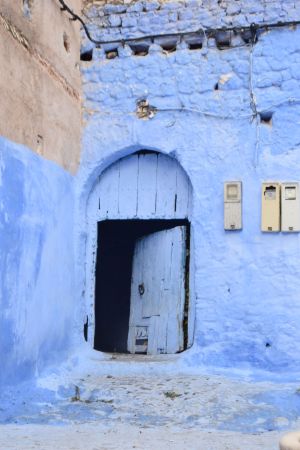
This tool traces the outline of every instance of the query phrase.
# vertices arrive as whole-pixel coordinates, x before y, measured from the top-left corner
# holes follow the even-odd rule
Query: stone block
[[[183,31],[189,32],[193,30],[191,29],[194,29],[194,27],[191,23],[190,21],[179,21],[178,20],[177,25],[178,30],[182,32]]]
[[[155,44],[152,44],[149,48],[149,54],[163,53],[162,52],[162,47],[160,45],[153,43]]]
[[[170,22],[174,22],[174,23],[178,21],[178,13],[177,11],[173,11],[169,13],[168,16],[168,21]]]
[[[118,27],[121,26],[122,23],[120,15],[115,14],[111,14],[113,15],[110,15],[108,19],[110,26],[114,27]]]
[[[122,25],[123,27],[132,28],[137,26],[138,22],[136,17],[133,17],[129,15],[124,15],[122,18]]]
[[[215,38],[209,38],[207,41],[207,47],[210,48],[216,48],[217,44],[216,46],[216,42]]]
[[[158,1],[154,0],[155,1],[144,1],[143,4],[144,11],[154,11],[159,9],[160,7],[160,3]]]
[[[126,5],[118,4],[108,4],[103,7],[104,14],[108,15],[118,13],[118,14],[123,13],[125,13],[127,9]]]
[[[138,2],[134,3],[127,8],[127,11],[128,13],[133,12],[141,13],[143,10],[143,3],[141,2]]]
[[[224,25],[228,25],[230,24],[233,26],[241,27],[244,26],[249,26],[249,24],[245,16],[242,13],[237,15],[231,16],[224,16],[226,17],[222,18],[222,22]]]
[[[187,8],[198,8],[202,7],[203,3],[202,0],[185,0],[185,4]]]
[[[166,2],[161,4],[161,10],[175,10],[180,9],[184,6],[183,2]]]
[[[133,52],[130,46],[126,44],[123,46],[124,45],[120,45],[118,48],[118,54],[120,58],[124,58],[132,56]]]
[[[190,20],[194,18],[195,10],[190,8],[185,8],[181,10],[179,10],[178,15],[179,20]]]
[[[226,11],[227,15],[235,15],[240,13],[241,11],[241,7],[240,3],[236,2],[237,3],[231,3],[227,6]]]

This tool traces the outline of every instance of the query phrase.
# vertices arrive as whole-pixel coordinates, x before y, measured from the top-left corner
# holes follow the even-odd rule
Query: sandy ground
[[[110,357],[103,361],[91,360],[90,364],[56,372],[40,378],[37,384],[28,383],[2,393],[0,408],[0,449],[28,450],[33,449],[99,450],[112,449],[125,450],[129,449],[156,450],[172,449],[177,450],[278,450],[279,437],[287,430],[300,428],[300,397],[297,383],[252,382],[246,379],[235,379],[219,375],[209,375],[201,373],[179,373],[176,367],[176,360],[169,359],[165,361],[123,358]]]

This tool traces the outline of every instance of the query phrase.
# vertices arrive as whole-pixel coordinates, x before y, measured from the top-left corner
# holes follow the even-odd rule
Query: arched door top
[[[88,210],[97,221],[108,219],[131,219],[135,218],[146,219],[162,218],[169,219],[181,219],[188,218],[191,205],[191,187],[188,177],[175,159],[161,153],[141,151],[119,160],[110,166],[103,172],[90,197]]]

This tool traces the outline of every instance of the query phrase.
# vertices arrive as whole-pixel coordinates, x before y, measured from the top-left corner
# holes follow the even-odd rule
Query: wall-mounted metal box
[[[232,181],[230,182],[225,182],[224,185],[224,230],[238,230],[242,229],[242,183],[239,181]]]
[[[265,232],[276,232],[280,231],[280,183],[276,182],[266,182],[262,184],[261,215],[261,230]]]
[[[286,182],[281,184],[281,231],[288,232],[300,232],[300,212],[299,189],[299,182]]]

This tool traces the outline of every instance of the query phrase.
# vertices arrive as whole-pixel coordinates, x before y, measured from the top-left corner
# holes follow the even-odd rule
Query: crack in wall
[[[15,41],[19,43],[48,73],[50,77],[60,84],[63,89],[73,98],[77,101],[80,101],[80,95],[77,90],[72,87],[69,83],[64,76],[59,73],[56,68],[35,49],[31,45],[27,38],[23,34],[19,29],[14,25],[0,12],[0,23],[6,31],[8,31]]]

